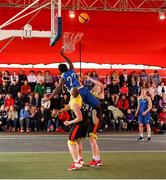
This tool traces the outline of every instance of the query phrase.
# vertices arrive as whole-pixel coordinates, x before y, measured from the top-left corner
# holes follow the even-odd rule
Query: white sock
[[[140,133],[140,136],[143,137],[143,133]]]
[[[100,160],[100,156],[98,155],[93,155],[93,159],[96,161],[99,161]]]
[[[100,160],[100,156],[98,155],[96,157],[98,162]]]
[[[83,158],[81,156],[78,156],[78,161],[79,161]]]
[[[95,159],[95,155],[93,155],[92,159]]]
[[[77,163],[79,162],[78,159],[75,159],[74,162]]]
[[[148,133],[148,137],[151,137],[150,133],[149,135]]]

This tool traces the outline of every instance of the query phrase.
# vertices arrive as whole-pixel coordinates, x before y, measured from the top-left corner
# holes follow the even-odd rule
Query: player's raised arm
[[[101,87],[102,88],[104,88],[104,85],[99,81],[94,79],[89,76],[84,76],[88,78],[87,79],[94,83],[95,84]]]
[[[72,62],[68,57],[64,55],[64,50],[62,48],[62,51],[60,53],[61,56],[65,59],[68,64],[70,69],[74,69],[74,66]]]

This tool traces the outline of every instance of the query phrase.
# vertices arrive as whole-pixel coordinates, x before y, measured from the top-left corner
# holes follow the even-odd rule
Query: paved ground
[[[68,151],[66,142],[67,142],[68,135],[42,134],[44,135],[38,134],[8,134],[4,133],[6,134],[0,134],[0,152],[64,152]],[[106,134],[101,134],[99,135],[99,139],[98,141],[100,146],[100,150],[104,152],[105,151],[162,151],[166,152],[166,135],[153,135],[152,138],[152,142],[148,143],[147,141],[138,143],[136,140],[137,138],[137,134],[125,134],[127,133],[114,134],[104,133]],[[85,141],[84,139],[84,151],[90,151],[90,146],[87,138]]]

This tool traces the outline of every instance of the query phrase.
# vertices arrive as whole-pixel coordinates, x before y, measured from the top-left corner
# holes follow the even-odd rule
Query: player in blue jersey
[[[78,78],[76,73],[75,73],[73,64],[70,59],[65,56],[63,50],[62,50],[60,54],[65,59],[69,66],[69,69],[66,64],[61,64],[58,66],[59,72],[60,70],[61,77],[59,81],[59,85],[55,88],[53,92],[45,101],[49,100],[59,93],[61,93],[60,92],[64,85],[65,86],[67,87],[69,91],[74,87],[76,87],[79,91],[84,103],[89,105],[93,110],[92,109],[93,125],[92,132],[89,132],[89,138],[91,146],[93,156],[91,161],[87,164],[90,166],[101,166],[102,164],[99,153],[99,148],[97,143],[96,134],[100,126],[100,122],[102,113],[101,108],[101,104],[91,93],[87,88],[82,85]]]
[[[142,141],[144,140],[143,133],[143,128],[144,124],[146,125],[148,137],[147,136],[147,141],[151,141],[151,135],[150,118],[150,111],[152,107],[152,103],[151,98],[147,95],[147,91],[146,89],[142,89],[141,91],[141,95],[139,96],[137,100],[138,100],[138,104],[135,116],[138,116],[139,127],[140,137],[139,136],[138,141]]]

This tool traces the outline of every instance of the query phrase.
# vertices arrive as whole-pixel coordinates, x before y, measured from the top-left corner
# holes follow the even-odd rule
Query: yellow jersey
[[[81,109],[83,105],[83,101],[81,95],[80,94],[75,98],[71,97],[70,99],[69,106],[70,104],[70,109],[73,110],[73,106],[74,104],[78,104],[78,105],[80,108]]]

